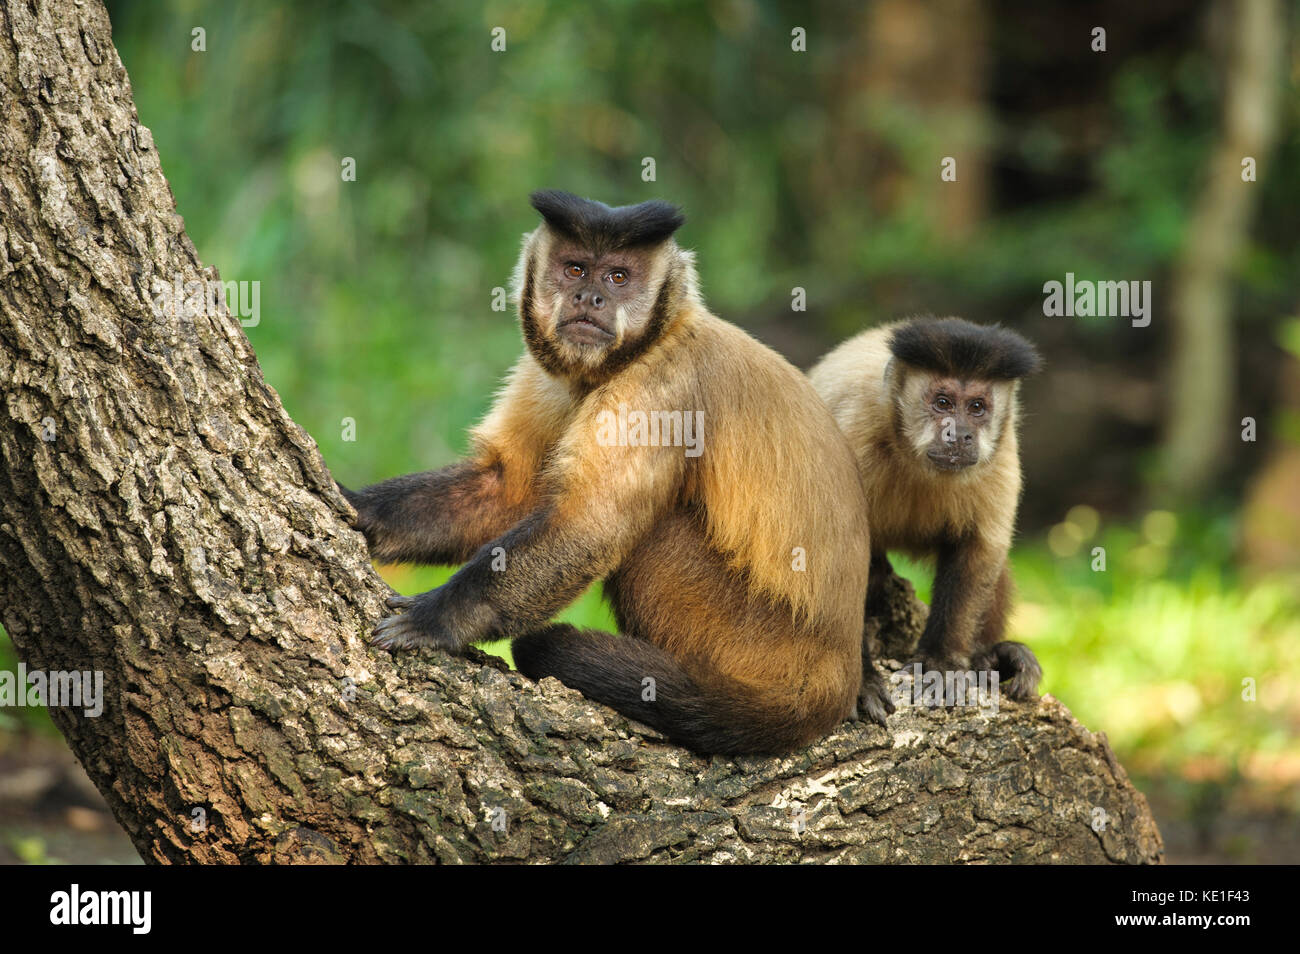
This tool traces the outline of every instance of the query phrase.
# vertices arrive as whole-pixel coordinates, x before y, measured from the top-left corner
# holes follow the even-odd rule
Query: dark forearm
[[[964,664],[975,647],[975,636],[989,606],[995,584],[1005,561],[975,539],[963,539],[943,545],[939,551],[932,591],[930,612],[918,649],[921,654],[932,660]]]
[[[344,495],[358,512],[355,526],[366,536],[373,558],[382,562],[459,563],[468,559],[485,543],[505,532],[524,512],[520,504],[512,504],[503,475],[498,468],[484,466],[474,461],[463,461],[439,470],[396,477],[357,491],[344,490]]]
[[[406,612],[380,622],[375,635],[380,644],[391,646],[432,645],[455,651],[473,643],[489,639],[512,638],[544,624],[601,574],[608,550],[590,545],[555,528],[545,511],[536,512],[499,538],[483,546],[445,585],[416,597],[398,598],[396,602]]]
[[[492,607],[491,632],[475,634],[473,639],[514,637],[545,623],[578,596],[606,570],[608,547],[598,540],[584,539],[556,525],[549,510],[537,511],[499,538],[482,547],[442,588],[449,611],[475,604]]]

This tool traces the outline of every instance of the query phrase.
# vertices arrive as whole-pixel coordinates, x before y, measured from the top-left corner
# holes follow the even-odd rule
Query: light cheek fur
[[[924,405],[923,383],[918,378],[909,376],[900,381],[903,371],[898,366],[891,363],[885,375],[885,390],[896,394],[896,409],[905,442],[918,457],[924,457],[936,434],[931,415]]]
[[[940,435],[941,423],[934,421],[931,415],[922,409],[918,409],[913,406],[904,412],[903,421],[904,436],[918,458],[924,459],[931,445]]]
[[[615,347],[620,346],[627,340],[635,340],[644,332],[649,322],[659,289],[667,276],[672,263],[669,256],[656,256],[650,269],[634,278],[638,292],[636,296],[619,305],[615,313],[616,325]]]
[[[1000,445],[1008,420],[1012,419],[1018,406],[1018,383],[993,383],[991,390],[993,410],[992,419],[980,438],[978,464],[982,465],[993,459]]]

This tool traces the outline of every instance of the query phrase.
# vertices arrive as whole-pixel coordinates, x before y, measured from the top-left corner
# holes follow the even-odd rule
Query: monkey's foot
[[[874,722],[882,726],[886,725],[886,717],[895,711],[895,707],[884,679],[873,666],[864,671],[863,682],[858,697],[854,716],[857,720]]]
[[[428,647],[452,650],[459,648],[459,643],[441,622],[438,611],[436,595],[439,591],[435,590],[417,597],[393,596],[386,600],[388,608],[404,611],[384,618],[375,625],[371,641],[373,645],[388,650]]]
[[[971,667],[976,670],[996,670],[999,674],[999,692],[1016,701],[1037,701],[1037,685],[1042,677],[1041,666],[1032,650],[1023,643],[1011,641],[1001,641],[976,656]]]

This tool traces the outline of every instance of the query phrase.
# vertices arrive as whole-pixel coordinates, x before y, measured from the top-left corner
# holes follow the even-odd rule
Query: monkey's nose
[[[591,307],[598,309],[602,308],[605,302],[604,297],[597,293],[593,293],[591,297]]]

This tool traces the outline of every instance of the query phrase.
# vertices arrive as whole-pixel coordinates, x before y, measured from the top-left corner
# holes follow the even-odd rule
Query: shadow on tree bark
[[[57,705],[50,713],[143,857],[150,862],[547,862],[1160,861],[1163,848],[1151,814],[1106,745],[1051,699],[988,716],[976,710],[900,710],[887,730],[853,723],[786,759],[701,759],[554,682],[532,683],[478,652],[461,659],[430,651],[393,658],[365,642],[387,594],[310,437],[290,420],[260,370],[242,329],[224,307],[173,314],[159,304],[179,284],[216,281],[186,236],[147,128],[140,125],[101,3],[88,3],[0,4],[0,79],[7,108],[0,115],[0,364],[6,425],[0,435],[0,590],[4,624],[29,668],[102,671],[106,698],[100,718]],[[923,611],[900,580],[882,642],[887,651],[914,637]]]

